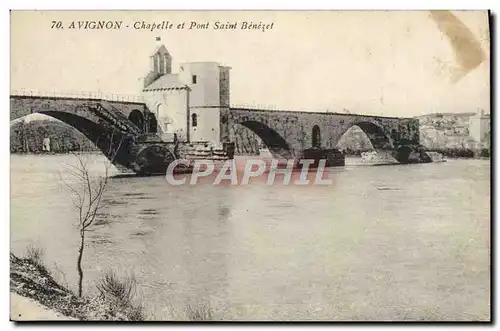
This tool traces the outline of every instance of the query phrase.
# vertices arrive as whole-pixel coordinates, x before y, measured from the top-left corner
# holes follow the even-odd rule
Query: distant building
[[[490,118],[489,114],[485,114],[483,109],[475,115],[469,117],[469,135],[479,146],[477,147],[488,147],[485,145],[489,144],[490,138]]]
[[[215,62],[201,62],[181,63],[179,73],[172,73],[172,58],[165,46],[159,42],[157,37],[157,46],[150,58],[150,71],[144,79],[143,95],[146,105],[155,113],[158,124],[158,132],[165,141],[172,141],[175,133],[179,142],[209,142],[218,147],[220,146],[220,109],[230,105],[229,77],[230,67],[223,66]]]

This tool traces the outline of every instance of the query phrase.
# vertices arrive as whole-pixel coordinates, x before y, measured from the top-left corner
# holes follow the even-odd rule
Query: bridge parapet
[[[139,95],[119,94],[114,94],[97,92],[93,91],[66,91],[62,92],[58,91],[42,91],[34,90],[23,89],[11,91],[10,95],[13,96],[45,97],[56,98],[61,98],[84,99],[88,100],[90,99],[111,101],[124,102],[144,103],[143,97]]]

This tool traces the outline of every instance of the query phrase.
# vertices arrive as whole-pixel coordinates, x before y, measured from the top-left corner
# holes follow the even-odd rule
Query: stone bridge
[[[95,98],[82,98],[39,96],[11,95],[10,102],[11,122],[26,115],[37,113],[47,115],[57,119],[73,127],[79,131],[95,144],[114,165],[120,166],[136,172],[148,171],[144,166],[151,163],[164,163],[174,158],[171,146],[161,141],[155,134],[157,125],[155,116],[146,108],[145,104],[139,102],[119,101],[113,101]]]
[[[155,116],[143,102],[108,100],[100,98],[18,95],[10,95],[11,121],[30,114],[37,113],[44,114],[65,122],[82,133],[97,146],[112,163],[139,173],[158,172],[147,167],[159,167],[161,172],[175,156],[173,143],[164,141],[156,134],[157,121]],[[335,149],[342,135],[355,124],[364,131],[375,149],[391,150],[396,151],[403,146],[417,146],[419,142],[419,128],[417,119],[330,113],[259,110],[236,108],[220,108],[220,142],[235,142],[245,136],[244,132],[248,129],[255,133],[272,152],[287,157],[296,157],[304,150],[312,148]],[[211,148],[208,143],[218,142],[201,142]]]
[[[260,110],[237,108],[231,108],[221,111],[221,141],[233,141],[245,139],[244,127],[248,128],[261,138],[264,144],[277,153],[296,155],[301,151],[314,147],[330,149],[336,148],[339,141],[346,131],[355,125],[361,128],[370,140],[374,149],[383,150],[396,150],[401,146],[410,145],[417,146],[419,142],[419,123],[417,119],[348,114],[290,111]]]

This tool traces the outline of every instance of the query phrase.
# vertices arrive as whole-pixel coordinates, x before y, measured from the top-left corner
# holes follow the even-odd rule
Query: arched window
[[[157,133],[157,120],[154,114],[153,113],[149,113],[148,118],[148,128],[147,126],[148,133]]]
[[[198,114],[194,113],[191,115],[192,119],[192,127],[197,127],[197,115]]]
[[[321,138],[320,129],[318,125],[314,125],[313,129],[312,130],[312,147],[320,147],[321,145]]]

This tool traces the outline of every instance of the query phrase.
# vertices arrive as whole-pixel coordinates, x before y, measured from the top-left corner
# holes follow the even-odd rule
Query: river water
[[[346,167],[328,169],[331,186],[267,186],[264,182],[241,186],[186,185],[170,186],[163,177],[135,178],[111,178],[104,199],[107,205],[88,235],[83,264],[85,273],[84,292],[94,292],[95,280],[109,267],[121,274],[133,274],[138,282],[137,297],[144,304],[152,319],[168,319],[188,305],[209,304],[218,320],[480,320],[490,319],[490,162],[483,160],[450,160],[444,163],[386,166],[356,166],[349,162]],[[68,165],[75,164],[75,156],[27,156],[11,155],[11,250],[21,256],[28,245],[34,244],[45,249],[44,261],[57,280],[75,290],[78,233],[75,227],[76,213],[71,203],[69,190],[61,181],[67,177]],[[102,171],[103,157],[93,155],[92,171]]]

